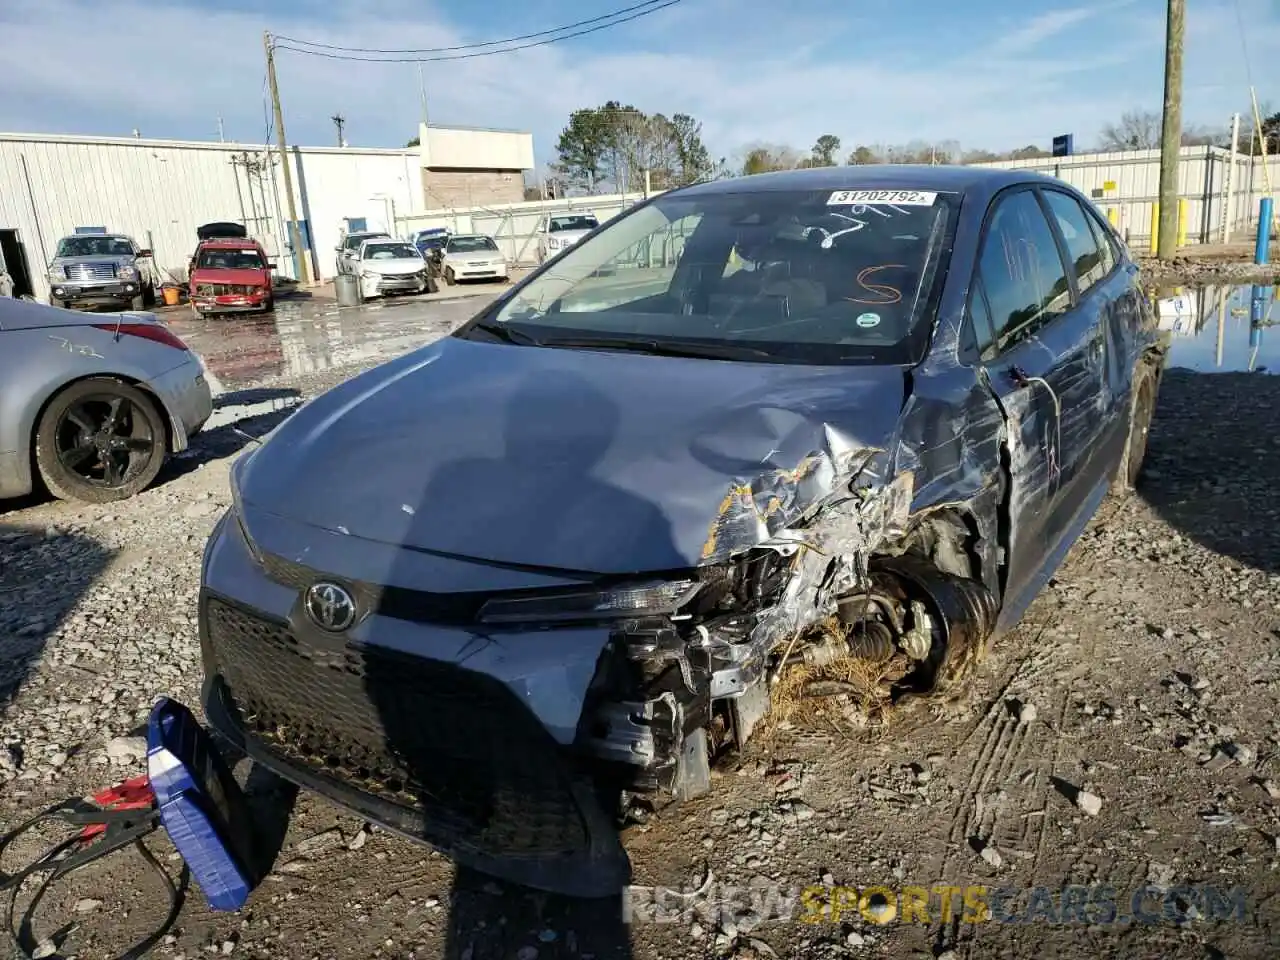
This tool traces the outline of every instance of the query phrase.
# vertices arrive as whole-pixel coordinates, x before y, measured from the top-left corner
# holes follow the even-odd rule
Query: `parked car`
[[[492,237],[481,235],[460,235],[450,237],[441,250],[440,271],[446,283],[452,285],[462,280],[487,279],[500,279],[506,281],[509,277],[509,269],[507,261]]]
[[[421,293],[434,288],[428,274],[428,264],[415,246],[404,241],[383,238],[363,241],[350,262],[350,268],[359,277],[362,300],[394,293]]]
[[[114,304],[134,310],[141,310],[155,302],[155,279],[150,265],[151,251],[140,247],[135,241],[124,235],[98,234],[76,234],[59,240],[48,274],[50,304],[68,308],[76,304]]]
[[[270,312],[275,309],[271,274],[276,265],[269,260],[264,249],[256,240],[245,238],[202,239],[192,259],[188,294],[194,315],[198,318],[217,313]]]
[[[593,214],[587,213],[552,215],[543,219],[539,227],[537,253],[539,263],[543,262],[571,246],[599,226],[599,221]]]
[[[212,413],[211,395],[201,362],[180,338],[149,314],[122,314],[108,318],[69,311],[26,300],[0,300],[0,498],[25,496],[42,483],[57,498],[99,503],[128,498],[151,484],[169,454],[184,450]]]
[[[336,274],[353,273],[359,272],[352,269],[351,261],[357,254],[361,244],[366,240],[383,238],[391,239],[388,233],[378,231],[362,231],[349,233],[344,235],[341,242],[336,249],[337,256],[336,269]]]
[[[451,235],[451,231],[443,226],[434,228],[426,228],[414,231],[406,238],[417,247],[425,257],[432,251],[443,247]]]
[[[1083,195],[1060,181],[1024,171],[922,166],[855,166],[769,174],[674,189],[635,206],[513,288],[448,337],[358,376],[307,404],[232,468],[233,508],[220,520],[204,555],[200,608],[207,714],[213,725],[277,773],[479,869],[536,887],[585,897],[616,892],[629,870],[611,818],[613,799],[628,791],[684,800],[712,789],[711,765],[786,705],[771,698],[772,679],[823,696],[851,689],[829,677],[882,676],[894,699],[947,688],[1017,621],[1110,489],[1137,482],[1164,361],[1152,314],[1124,244]],[[678,225],[689,230],[675,266],[647,266],[632,254]]]

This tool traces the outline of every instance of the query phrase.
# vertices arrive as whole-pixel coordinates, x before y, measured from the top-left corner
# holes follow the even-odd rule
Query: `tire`
[[[157,301],[156,292],[153,286],[148,286],[144,288],[142,296],[144,307],[151,307],[155,306]]]
[[[1114,486],[1118,493],[1127,494],[1137,490],[1145,464],[1150,428],[1154,414],[1158,389],[1158,371],[1146,370],[1140,374],[1133,393],[1134,399],[1131,409],[1129,433]]]
[[[193,317],[197,320],[205,320],[208,316],[203,312],[193,303],[191,306]]]
[[[57,498],[98,504],[128,499],[152,484],[167,456],[168,442],[164,417],[152,398],[131,385],[110,378],[93,378],[75,382],[51,398],[37,424],[34,445],[35,463],[45,487]]]
[[[266,313],[274,313],[275,307],[274,298],[269,298],[264,305],[263,310]]]
[[[134,311],[141,311],[145,309],[146,305],[146,300],[145,293],[141,293],[130,300],[130,309]]]

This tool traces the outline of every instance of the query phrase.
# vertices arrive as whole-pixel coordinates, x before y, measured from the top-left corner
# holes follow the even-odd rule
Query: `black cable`
[[[659,4],[632,14],[627,17],[564,35],[500,49],[432,57],[369,57],[338,54],[280,44],[275,45],[274,49],[285,50],[330,59],[346,61],[393,63],[418,63],[460,60],[506,53],[537,47],[590,34],[646,16],[679,3],[683,0],[666,0]]]
[[[645,0],[643,2],[592,18],[529,34],[497,40],[465,44],[450,47],[389,49],[348,47],[344,46],[327,44],[284,36],[273,36],[273,40],[285,41],[313,48],[356,53],[401,54],[434,54],[504,45],[551,35],[593,24],[657,4],[660,0]]]

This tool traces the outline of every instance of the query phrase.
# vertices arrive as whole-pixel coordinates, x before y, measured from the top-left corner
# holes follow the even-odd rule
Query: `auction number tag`
[[[849,190],[833,192],[827,200],[827,205],[865,205],[884,204],[902,206],[932,206],[935,202],[938,193],[930,191],[900,190]]]

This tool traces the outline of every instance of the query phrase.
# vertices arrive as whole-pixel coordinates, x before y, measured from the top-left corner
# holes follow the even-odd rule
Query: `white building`
[[[82,227],[98,227],[132,236],[140,245],[153,249],[158,267],[181,279],[196,242],[196,227],[212,221],[242,221],[275,259],[280,275],[297,277],[296,260],[288,242],[287,215],[279,152],[261,145],[227,143],[0,133],[0,257],[9,271],[39,299],[48,296],[47,269],[59,239]],[[297,216],[303,227],[309,276],[331,278],[335,264],[334,249],[344,228],[382,229],[397,234],[395,219],[437,208],[523,200],[524,172],[534,168],[532,137],[530,133],[421,126],[418,147],[398,149],[291,147],[289,151]]]

